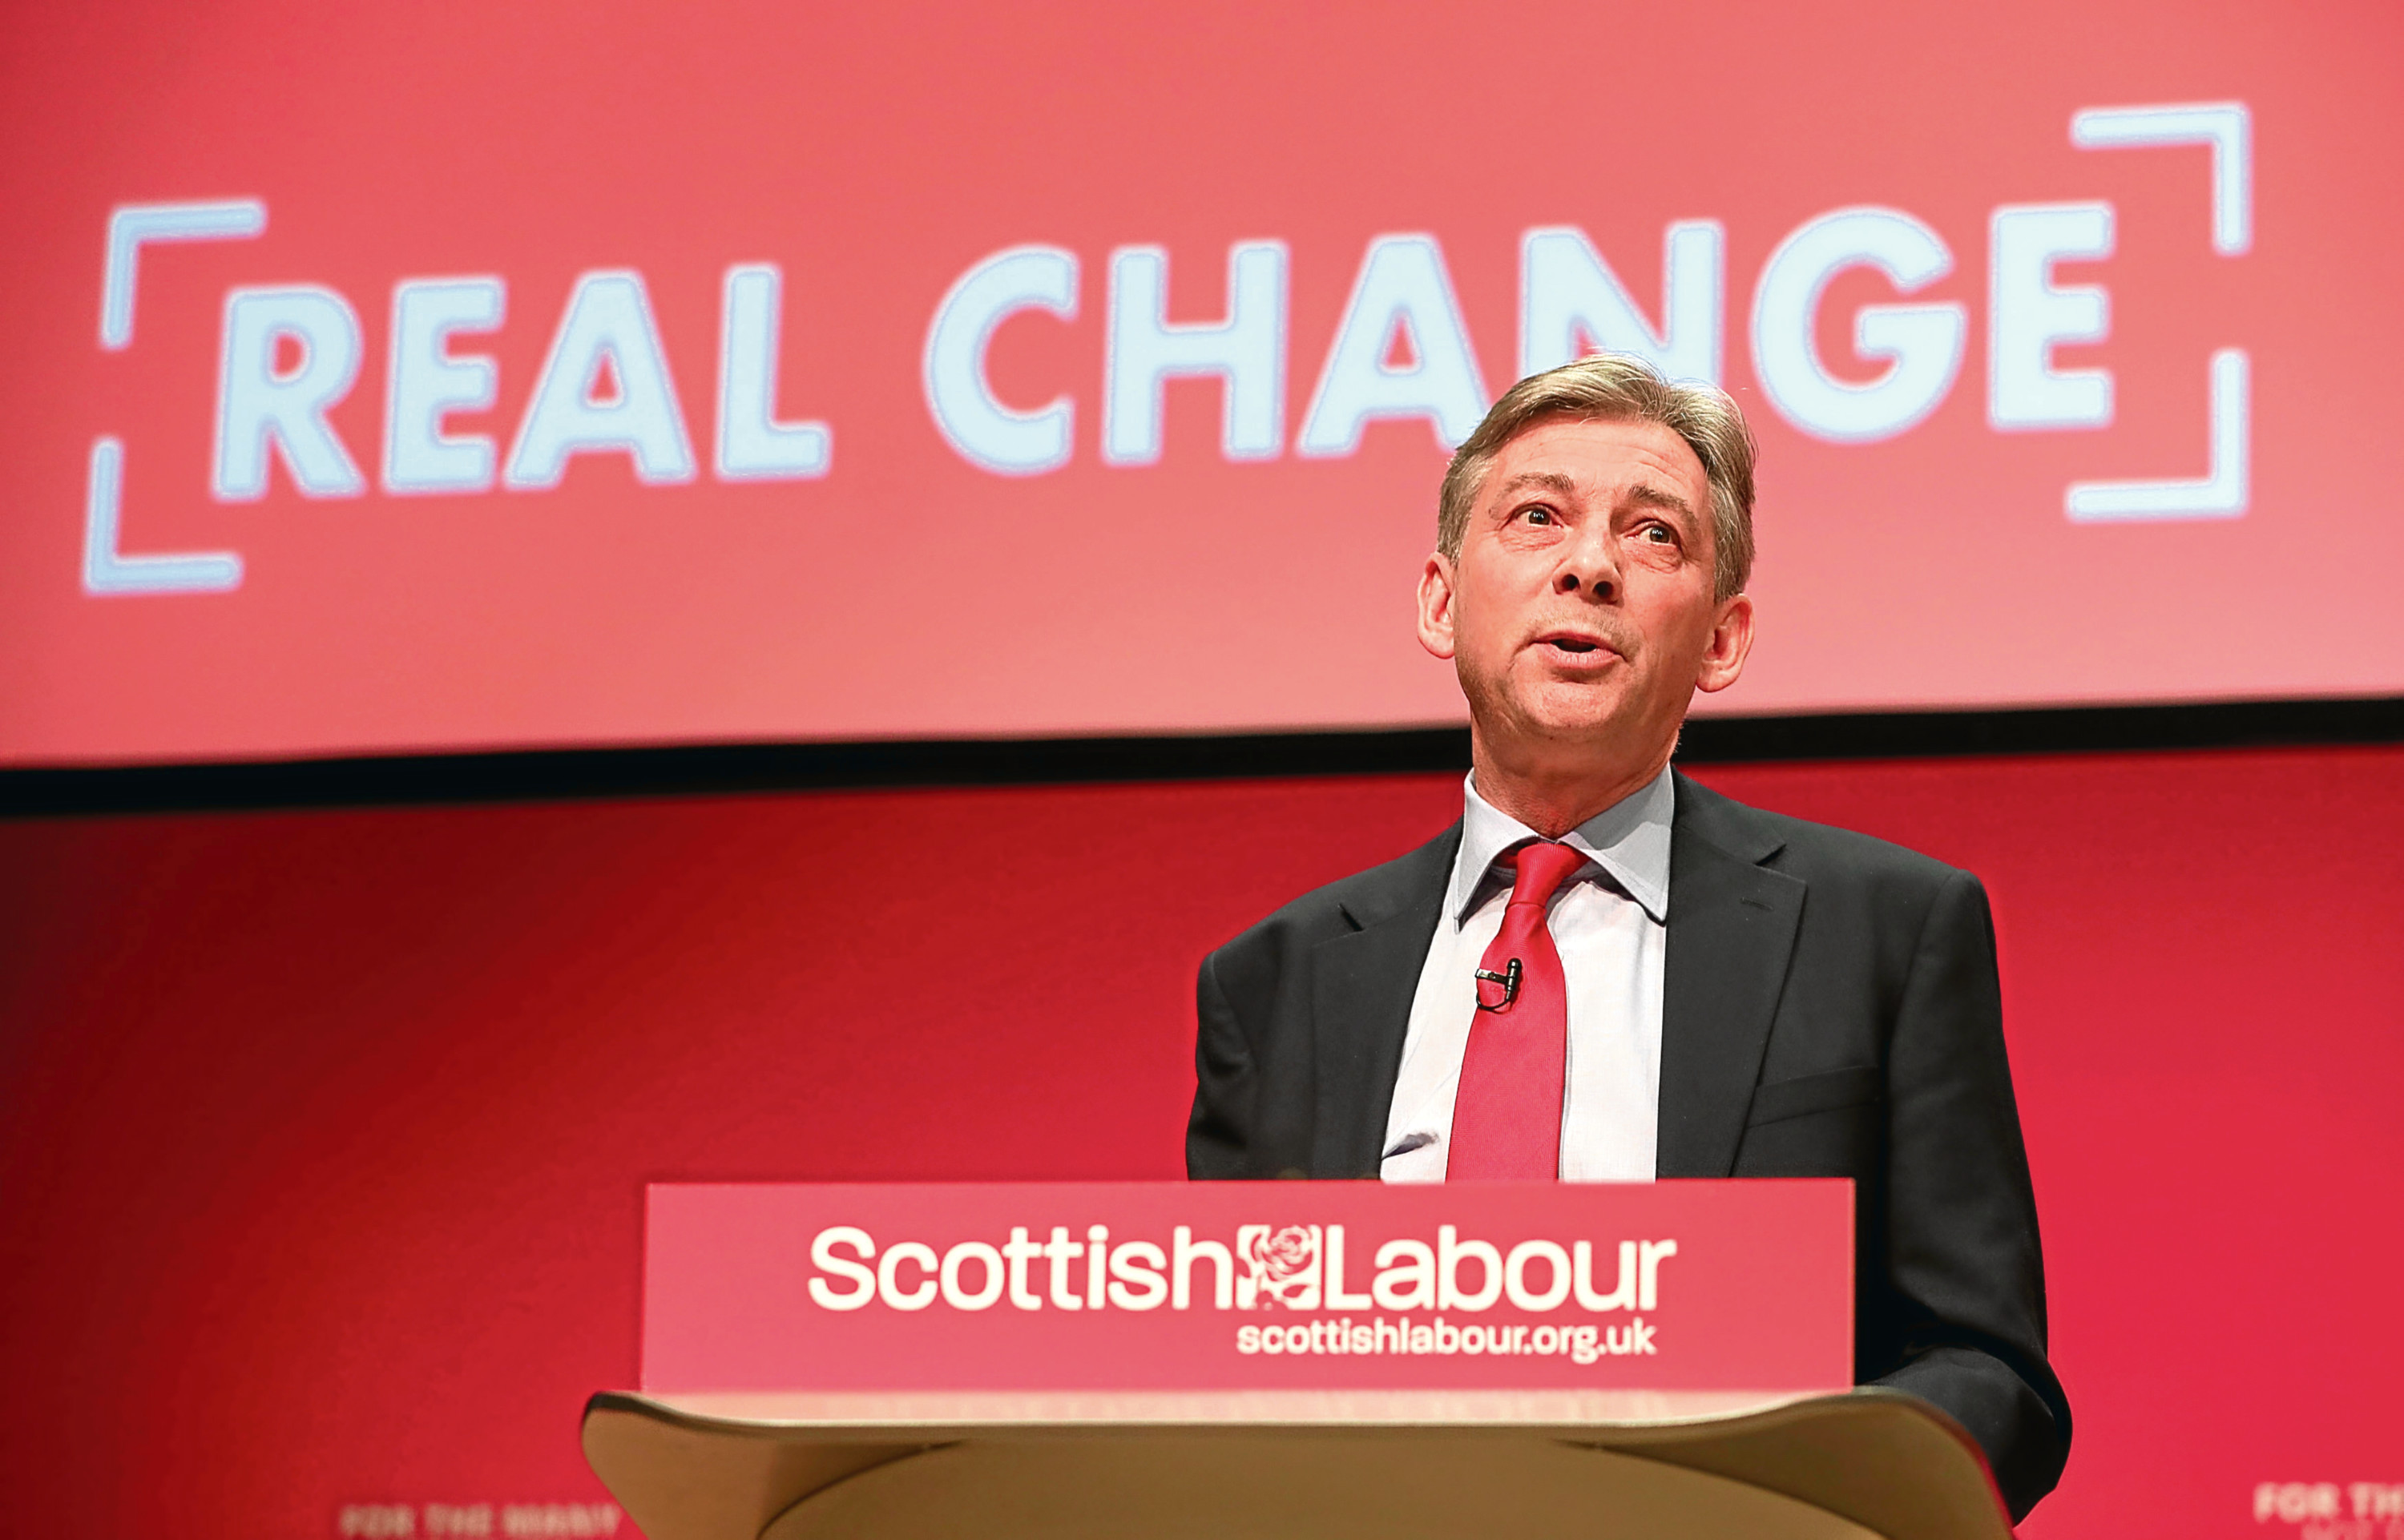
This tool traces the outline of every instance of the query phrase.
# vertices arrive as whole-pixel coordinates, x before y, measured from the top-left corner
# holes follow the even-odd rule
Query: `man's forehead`
[[[1694,450],[1680,435],[1663,424],[1641,419],[1598,419],[1555,416],[1531,423],[1499,447],[1488,471],[1486,499],[1531,487],[1546,487],[1569,494],[1614,492],[1639,482],[1691,503],[1708,493],[1708,479]]]

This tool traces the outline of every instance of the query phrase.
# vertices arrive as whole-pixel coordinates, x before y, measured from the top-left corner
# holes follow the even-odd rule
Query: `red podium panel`
[[[2011,1527],[1973,1440],[1936,1408],[1891,1391],[1852,1388],[1854,1206],[1851,1181],[1386,1186],[1376,1182],[1222,1182],[1083,1187],[650,1187],[640,1393],[600,1393],[583,1413],[586,1457],[650,1540],[1388,1540],[1401,1532],[1439,1540],[2008,1540]]]
[[[1294,1183],[1078,1185],[653,1185],[649,1196],[642,1393],[594,1396],[583,1440],[590,1463],[650,1540],[1384,1540],[1400,1532],[1443,1540],[1681,1540],[1710,1533],[1773,1540],[2008,1540],[2009,1526],[1975,1442],[1944,1414],[1907,1394],[1851,1385],[1852,1191],[1842,1180],[1635,1184]]]
[[[1804,1393],[1852,1384],[1852,1198],[1847,1181],[1514,1183],[1391,1186],[1374,1183],[1055,1185],[653,1185],[649,1194],[642,1389],[650,1395],[887,1391],[1634,1391]]]

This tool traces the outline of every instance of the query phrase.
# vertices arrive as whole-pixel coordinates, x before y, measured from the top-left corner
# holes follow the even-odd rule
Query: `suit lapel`
[[[1664,986],[1656,1168],[1661,1178],[1729,1176],[1790,959],[1807,889],[1801,879],[1759,865],[1782,847],[1782,839],[1740,806],[1678,777]]]
[[[1416,988],[1440,915],[1461,834],[1459,826],[1376,875],[1381,880],[1361,885],[1339,901],[1344,916],[1356,929],[1321,943],[1312,952],[1316,1108],[1311,1169],[1313,1177],[1375,1177],[1378,1173],[1382,1143]]]

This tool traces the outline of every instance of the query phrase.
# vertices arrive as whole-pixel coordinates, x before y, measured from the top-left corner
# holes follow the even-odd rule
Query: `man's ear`
[[[1697,678],[1697,688],[1703,693],[1715,693],[1738,681],[1753,644],[1754,630],[1754,608],[1748,595],[1740,594],[1720,603],[1708,647]]]
[[[1424,650],[1439,659],[1451,660],[1455,652],[1453,623],[1453,563],[1439,552],[1430,554],[1419,583],[1417,631]]]

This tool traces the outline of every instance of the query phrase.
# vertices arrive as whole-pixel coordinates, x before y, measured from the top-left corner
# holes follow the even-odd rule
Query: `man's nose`
[[[1588,526],[1564,546],[1555,578],[1556,591],[1567,595],[1583,593],[1597,601],[1611,602],[1619,596],[1621,581],[1616,564],[1616,551],[1608,527]]]

